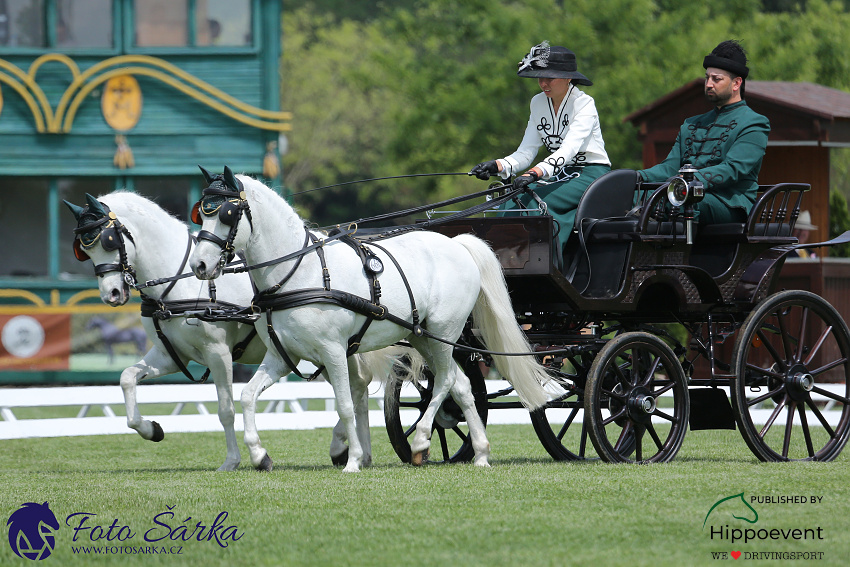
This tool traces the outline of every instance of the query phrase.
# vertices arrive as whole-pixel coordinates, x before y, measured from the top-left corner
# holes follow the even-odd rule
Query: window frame
[[[56,0],[44,0],[43,26],[46,46],[40,47],[22,47],[0,46],[0,56],[37,56],[49,53],[58,52],[73,56],[81,55],[110,56],[122,54],[179,55],[199,54],[208,55],[255,55],[260,52],[262,27],[260,22],[262,9],[261,0],[249,0],[249,7],[251,11],[251,27],[252,44],[243,46],[193,45],[197,34],[196,25],[196,14],[197,0],[187,0],[187,38],[190,45],[182,46],[160,46],[144,47],[135,45],[135,0],[112,0],[112,17],[113,47],[60,47],[56,45],[56,34],[57,12]]]

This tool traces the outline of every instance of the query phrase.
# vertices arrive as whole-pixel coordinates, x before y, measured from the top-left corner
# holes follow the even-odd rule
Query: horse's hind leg
[[[158,423],[142,419],[136,399],[136,385],[143,379],[156,377],[174,372],[178,370],[176,366],[168,356],[157,349],[153,347],[140,362],[124,370],[121,375],[120,382],[124,395],[127,420],[128,427],[135,430],[145,439],[157,442],[164,438],[164,432]]]
[[[411,342],[425,358],[434,373],[435,378],[431,401],[416,427],[416,432],[411,443],[412,461],[413,465],[420,465],[425,462],[430,445],[430,437],[435,416],[449,392],[462,409],[468,425],[470,441],[475,452],[474,463],[479,466],[489,466],[490,445],[487,439],[484,425],[477,412],[469,380],[452,357],[450,347],[436,344],[432,341],[412,338]]]
[[[469,432],[469,438],[474,451],[474,464],[478,466],[489,467],[490,445],[486,435],[485,427],[476,407],[470,381],[454,360],[452,360],[456,377],[451,392],[452,397],[461,408],[466,419]]]
[[[383,366],[379,369],[376,365],[387,358],[373,353],[365,353],[348,357],[348,370],[351,395],[354,405],[355,421],[358,437],[363,451],[362,466],[371,466],[372,461],[371,440],[371,435],[369,427],[369,410],[368,387],[376,372],[383,370]],[[339,419],[333,430],[330,453],[333,464],[337,466],[343,466],[347,464],[348,454],[347,436],[345,423]],[[364,356],[374,359],[372,363],[364,364]],[[388,374],[390,365],[387,361],[384,365]]]

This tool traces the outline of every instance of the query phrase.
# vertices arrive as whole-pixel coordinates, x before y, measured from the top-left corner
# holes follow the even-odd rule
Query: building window
[[[2,177],[0,181],[4,193],[0,203],[0,242],[20,244],[11,248],[11,253],[5,254],[3,262],[0,262],[0,276],[43,277],[48,275],[49,226],[48,201],[48,180],[44,178],[24,177]]]
[[[188,0],[136,0],[134,4],[135,9],[136,45],[142,47],[173,46],[188,46]]]
[[[45,32],[45,23],[44,0],[0,0],[0,45],[14,47],[46,47]]]
[[[202,46],[241,47],[253,45],[251,0],[196,0],[192,2],[185,0],[134,0],[135,34],[135,46],[140,47],[169,47]]]
[[[200,46],[250,46],[252,42],[252,36],[250,0],[198,0],[196,7],[196,43]]]
[[[113,47],[113,27],[112,0],[87,0],[83,2],[72,0],[56,0],[56,46],[66,48],[86,48]]]
[[[188,222],[188,213],[193,203],[189,203],[189,192],[194,178],[186,177],[134,177],[134,191],[152,200],[172,215],[184,222]]]

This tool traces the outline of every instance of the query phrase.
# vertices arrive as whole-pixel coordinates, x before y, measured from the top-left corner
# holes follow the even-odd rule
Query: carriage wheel
[[[530,417],[536,433],[542,445],[554,459],[560,461],[580,460],[597,457],[589,446],[587,425],[584,419],[584,385],[586,381],[588,369],[581,357],[570,357],[560,371],[546,387],[552,399],[542,408],[531,412]]]
[[[405,463],[410,463],[412,456],[409,440],[415,433],[415,427],[423,415],[432,397],[434,382],[433,374],[426,367],[425,374],[421,380],[413,383],[416,393],[410,397],[402,397],[402,385],[407,382],[393,374],[385,387],[384,410],[386,427],[390,441],[398,457]],[[461,407],[448,395],[437,414],[432,429],[432,441],[428,462],[445,463],[469,462],[474,458],[474,450],[470,441]],[[465,374],[469,377],[477,411],[486,427],[488,411],[486,385],[476,362],[468,360],[468,355],[465,361],[458,361]],[[407,428],[402,424],[401,411],[412,410],[416,418]]]
[[[806,291],[790,290],[774,294],[762,301],[744,322],[733,352],[733,372],[736,377],[731,392],[732,403],[745,441],[754,454],[763,461],[817,460],[830,461],[837,457],[847,442],[850,429],[850,393],[847,380],[850,370],[850,331],[841,316],[829,303],[818,296]]]
[[[670,462],[682,445],[687,428],[690,405],[686,379],[680,363],[670,347],[657,336],[643,332],[627,332],[609,341],[598,354],[591,367],[585,392],[585,409],[591,440],[601,458],[609,462]]]

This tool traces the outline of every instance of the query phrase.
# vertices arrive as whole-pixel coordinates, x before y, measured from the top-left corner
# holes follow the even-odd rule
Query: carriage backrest
[[[618,169],[610,172],[598,178],[589,185],[579,202],[576,213],[576,228],[583,219],[602,219],[614,217],[622,217],[632,208],[638,176],[636,171],[627,169]]]

